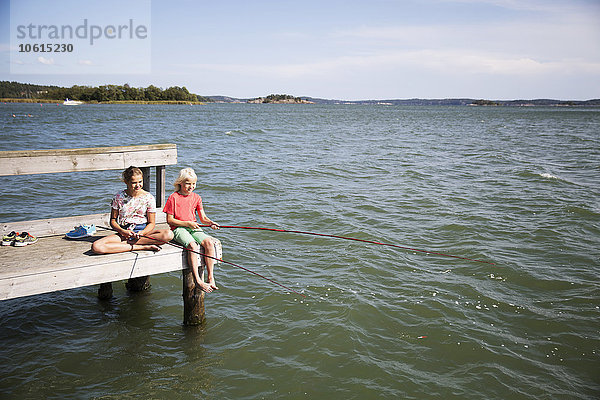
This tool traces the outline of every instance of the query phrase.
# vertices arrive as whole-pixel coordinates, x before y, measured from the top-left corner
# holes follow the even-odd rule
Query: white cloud
[[[509,10],[522,11],[531,11],[541,13],[552,14],[581,13],[581,9],[591,9],[600,10],[599,5],[583,0],[571,0],[569,1],[559,0],[479,0],[438,0],[447,3],[458,3],[473,4],[477,5],[486,4]]]
[[[448,76],[474,74],[493,76],[506,76],[559,75],[585,73],[600,76],[600,62],[592,62],[582,59],[568,59],[545,61],[519,55],[498,54],[464,50],[452,50],[435,49],[429,50],[386,51],[371,54],[333,57],[310,62],[273,64],[200,64],[186,67],[214,71],[225,72],[246,76],[263,77],[274,76],[282,78],[297,79],[302,77],[323,76],[345,73],[375,74],[382,71],[395,71],[418,70]]]
[[[337,63],[340,70],[364,67],[365,73],[370,73],[369,68],[375,71],[388,72],[394,69],[399,71],[432,76],[465,78],[474,74],[493,80],[498,77],[551,79],[560,77],[567,78],[585,74],[591,79],[600,78],[600,48],[597,44],[600,39],[600,24],[591,22],[592,16],[578,16],[566,17],[559,26],[550,21],[514,21],[502,24],[498,23],[486,24],[475,22],[459,26],[450,24],[426,25],[386,26],[382,27],[364,26],[351,30],[332,33],[332,40],[338,41],[345,54],[355,54],[348,57],[340,57],[312,65],[314,71]],[[297,67],[286,68],[289,72],[301,69]]]
[[[78,63],[80,65],[87,66],[91,66],[95,64],[90,60],[79,60]]]
[[[490,24],[475,22],[470,24],[416,25],[392,26],[381,27],[365,26],[350,30],[332,32],[332,40],[336,41],[342,46],[354,49],[371,49],[375,48],[396,49],[458,49],[518,53],[530,57],[553,58],[557,56],[573,56],[578,54],[593,57],[600,58],[600,47],[596,45],[600,39],[600,24],[590,20],[591,16],[564,20],[560,26],[553,22],[535,21],[519,21]]]
[[[41,56],[37,58],[37,61],[42,64],[47,65],[54,65],[55,63],[53,58],[46,58]]]

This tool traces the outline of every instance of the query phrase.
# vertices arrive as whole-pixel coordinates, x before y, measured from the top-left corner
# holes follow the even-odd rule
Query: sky
[[[0,80],[59,86],[112,84],[145,87],[152,85],[159,87],[184,86],[194,94],[253,98],[274,93],[344,100],[434,98],[472,98],[498,100],[546,98],[568,100],[600,99],[600,0],[301,0],[231,0],[221,1],[189,0],[78,1],[70,0],[0,0]],[[71,52],[18,52],[27,44],[74,45]],[[50,26],[82,26],[81,37],[50,36]],[[91,43],[93,24],[103,35]],[[117,37],[118,26],[124,28]]]

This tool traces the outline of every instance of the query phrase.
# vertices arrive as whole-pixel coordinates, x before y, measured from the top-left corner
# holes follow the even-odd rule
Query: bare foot
[[[213,288],[208,284],[204,282],[201,281],[197,283],[200,288],[206,293],[211,293],[213,290]]]
[[[209,279],[209,283],[210,287],[214,290],[218,290],[219,289],[216,285],[216,283],[214,279],[215,278],[211,278]]]

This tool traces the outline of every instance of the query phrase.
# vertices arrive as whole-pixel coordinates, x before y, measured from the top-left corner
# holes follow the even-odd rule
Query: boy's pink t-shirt
[[[177,192],[173,192],[168,198],[163,210],[166,214],[171,214],[175,218],[182,221],[196,221],[196,212],[200,215],[203,208],[201,196],[193,192],[186,196],[184,196]],[[176,227],[170,226],[173,230]]]

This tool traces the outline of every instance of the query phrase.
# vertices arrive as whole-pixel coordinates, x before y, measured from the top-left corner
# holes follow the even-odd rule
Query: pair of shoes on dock
[[[96,232],[95,223],[90,225],[81,225],[74,227],[74,229],[65,234],[65,237],[69,239],[79,239],[93,236]]]
[[[12,231],[11,233],[2,237],[2,243],[1,241],[2,246],[8,246],[12,245],[16,247],[23,247],[37,242],[38,238],[26,232],[19,233],[19,232]]]

